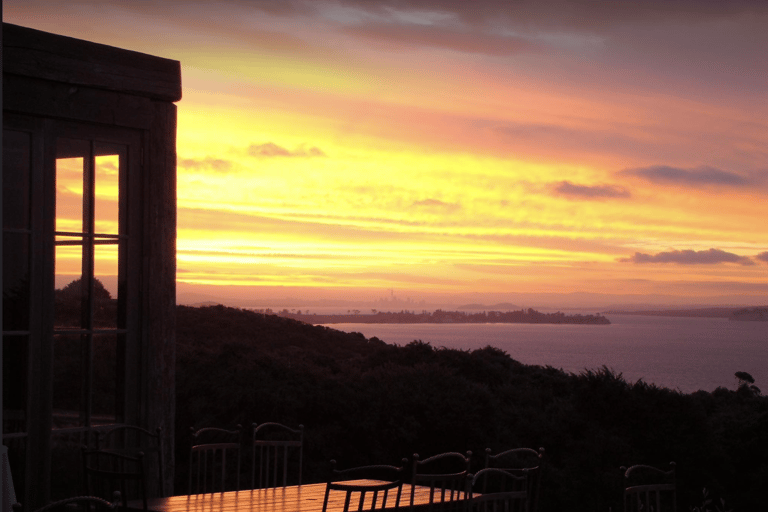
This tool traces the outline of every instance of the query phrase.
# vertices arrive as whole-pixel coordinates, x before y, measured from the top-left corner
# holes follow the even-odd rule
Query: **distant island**
[[[704,318],[730,318],[736,309],[731,307],[711,307],[707,308],[675,309],[641,310],[636,310],[614,309],[605,311],[606,314],[623,315],[652,316],[677,317]]]
[[[372,310],[370,314],[363,314],[358,310],[350,310],[348,314],[313,314],[284,310],[277,312],[278,315],[313,324],[331,324],[354,323],[381,324],[444,324],[449,323],[460,324],[475,323],[479,324],[494,323],[560,324],[582,324],[605,325],[610,324],[609,320],[601,315],[585,315],[579,314],[567,315],[561,312],[551,313],[543,313],[529,308],[524,310],[502,312],[498,311],[487,311],[472,313],[461,311],[451,311],[437,310],[433,312],[423,311],[418,313],[413,311],[387,312]]]
[[[732,321],[768,321],[768,307],[749,307],[745,308],[723,307],[717,307],[690,309],[637,310],[610,310],[605,312],[606,314],[625,315],[655,316],[676,317],[705,318],[726,318]]]
[[[768,321],[768,307],[755,307],[753,308],[743,308],[733,312],[729,319],[733,321]]]

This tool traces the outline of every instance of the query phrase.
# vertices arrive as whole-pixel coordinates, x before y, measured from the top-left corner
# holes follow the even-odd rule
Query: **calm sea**
[[[359,332],[369,338],[375,336],[390,344],[404,345],[416,339],[429,343],[433,346],[461,349],[475,349],[491,345],[504,351],[517,361],[532,365],[550,366],[574,373],[606,366],[619,373],[630,383],[639,380],[688,393],[701,389],[711,391],[720,386],[735,390],[737,383],[733,373],[744,370],[752,375],[763,392],[768,394],[768,322],[732,322],[719,318],[680,318],[622,315],[607,315],[612,325],[455,324],[335,324],[328,327],[348,332]]]

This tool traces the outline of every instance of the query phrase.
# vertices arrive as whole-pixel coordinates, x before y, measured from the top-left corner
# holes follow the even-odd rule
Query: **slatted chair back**
[[[254,423],[252,433],[251,488],[284,487],[290,483],[301,485],[302,481],[304,425],[299,425],[296,429],[277,423],[270,422],[259,424]],[[289,468],[292,464],[293,470],[289,481]]]
[[[44,506],[34,512],[110,512],[115,510],[118,506],[121,500],[121,495],[119,491],[114,491],[111,502],[95,496],[81,496],[68,498],[57,501]],[[17,503],[12,506],[14,512],[24,512],[23,506]]]
[[[411,482],[413,486],[429,487],[429,505],[422,505],[418,508],[432,511],[447,512],[462,511],[466,495],[466,480],[469,470],[472,453],[468,451],[466,455],[456,452],[449,452],[433,456],[421,461],[418,453],[413,455],[413,470]],[[414,509],[414,492],[411,493],[410,508]]]
[[[528,507],[529,512],[537,512],[539,505],[540,491],[542,475],[545,464],[545,452],[544,448],[535,449],[521,447],[503,451],[493,456],[491,448],[485,449],[485,468],[492,468],[503,469],[518,476],[527,475]]]
[[[119,490],[122,500],[122,507],[126,509],[128,500],[142,500],[143,510],[147,510],[147,480],[143,453],[139,452],[134,456],[95,449],[82,448],[82,454],[83,474],[86,491],[90,495],[94,495],[105,499],[112,495],[114,490]]]
[[[528,470],[524,469],[518,474],[498,468],[485,468],[474,474],[469,474],[467,478],[467,505],[466,512],[529,512],[528,493]]]
[[[676,492],[675,471],[676,465],[671,461],[669,470],[663,470],[655,467],[644,465],[635,465],[628,468],[621,467],[624,475],[624,512],[676,512],[677,499]]]
[[[335,510],[340,509],[344,512],[359,512],[389,509],[399,509],[403,483],[404,466],[406,462],[405,458],[401,467],[386,465],[378,465],[358,467],[344,470],[336,470],[336,460],[331,460],[331,472],[326,488],[322,512],[327,512],[329,507]],[[337,506],[343,502],[343,507]]]
[[[204,428],[197,430],[191,429],[191,440],[189,460],[188,494],[199,494],[240,490],[241,442],[241,426],[237,425],[234,430],[211,427]]]
[[[159,427],[153,432],[137,426],[125,425],[98,432],[96,444],[97,449],[136,457],[139,453],[143,454],[145,467],[147,474],[147,495],[151,497],[166,497],[164,473],[165,466],[164,459],[164,448],[162,431]]]

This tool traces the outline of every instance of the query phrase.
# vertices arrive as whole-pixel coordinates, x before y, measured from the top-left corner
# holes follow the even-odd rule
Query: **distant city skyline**
[[[526,306],[626,303],[768,305],[768,58],[768,4],[748,1],[651,0],[647,2],[386,0],[186,1],[139,2],[124,0],[5,0],[4,21],[181,61],[183,98],[178,104],[178,211],[177,276],[179,300],[221,296],[232,305],[283,300],[372,302],[392,291],[402,299],[438,304],[518,302],[516,296],[532,299]]]

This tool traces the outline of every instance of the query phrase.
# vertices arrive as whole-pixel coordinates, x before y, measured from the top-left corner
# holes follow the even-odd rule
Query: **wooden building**
[[[162,428],[165,450],[165,492],[170,493],[173,476],[175,357],[176,103],[181,97],[180,63],[170,60],[3,23],[3,260],[3,401],[2,428],[18,500],[30,511],[51,499],[79,493],[79,446],[91,443],[97,430],[128,423],[151,429]]]

